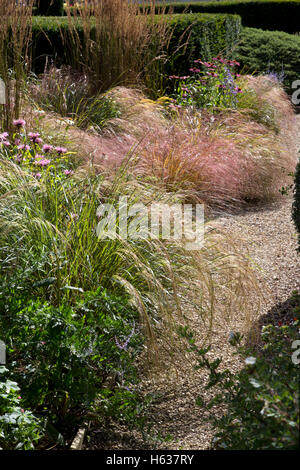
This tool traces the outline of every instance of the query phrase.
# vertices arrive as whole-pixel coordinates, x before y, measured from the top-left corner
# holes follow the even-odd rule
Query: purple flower
[[[26,127],[25,126],[26,122],[24,120],[20,119],[17,119],[13,121],[13,125],[17,127],[18,128]]]
[[[54,151],[55,150],[58,154],[63,154],[67,152],[67,149],[63,147],[55,147]]]

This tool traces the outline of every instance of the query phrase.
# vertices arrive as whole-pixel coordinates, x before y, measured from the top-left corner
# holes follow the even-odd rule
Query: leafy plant
[[[295,317],[289,324],[276,326],[269,325],[262,328],[261,337],[262,346],[258,352],[241,346],[241,334],[232,332],[229,341],[237,349],[237,353],[244,361],[245,366],[235,373],[228,369],[218,370],[222,363],[222,358],[211,360],[207,354],[211,347],[201,349],[196,346],[193,334],[186,329],[180,331],[181,335],[187,338],[190,346],[189,350],[195,354],[198,363],[195,369],[205,369],[209,374],[209,379],[205,389],[214,391],[214,397],[208,400],[203,396],[197,397],[197,404],[208,412],[205,419],[211,424],[215,432],[212,444],[212,448],[234,450],[299,449],[299,382],[300,374],[299,367],[292,362],[292,342],[299,337],[299,318]],[[215,412],[221,406],[222,416]]]
[[[4,367],[0,366],[0,446],[2,450],[32,450],[41,438],[43,433],[41,420],[37,419],[30,411],[22,409],[23,398],[19,395],[20,389],[17,383],[7,378],[9,370]]]
[[[216,107],[225,108],[237,108],[238,100],[237,94],[242,92],[241,88],[235,84],[235,74],[228,68],[239,64],[238,62],[224,59],[220,57],[212,58],[212,62],[204,62],[199,59],[194,61],[197,66],[190,69],[193,75],[180,77],[171,75],[170,79],[175,79],[178,84],[175,88],[174,102],[169,106],[175,108],[186,107],[190,107],[198,109],[204,108],[208,108],[212,109]],[[203,66],[202,71],[199,67]]]

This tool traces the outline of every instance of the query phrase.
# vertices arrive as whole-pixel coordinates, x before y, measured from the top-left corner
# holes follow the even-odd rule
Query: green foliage
[[[37,0],[37,8],[35,12],[36,15],[47,16],[62,16],[64,12],[64,0]]]
[[[282,32],[264,31],[260,29],[248,28],[243,28],[241,37],[241,41],[236,49],[234,56],[241,64],[244,73],[249,73],[254,72],[258,73],[269,72],[275,73],[280,76],[283,71],[284,77],[284,83],[290,88],[293,81],[299,78],[300,74],[300,65],[299,61],[300,51],[300,37],[296,35],[292,35]]]
[[[28,291],[8,289],[8,285],[2,282],[2,296],[0,326],[1,336],[7,345],[9,359],[7,365],[11,374],[21,387],[23,403],[28,407],[46,415],[55,423],[62,422],[70,413],[79,412],[90,407],[103,387],[107,388],[105,382],[111,374],[116,378],[109,391],[113,396],[115,387],[121,395],[126,386],[132,386],[137,377],[132,364],[142,344],[140,335],[136,333],[134,323],[137,318],[137,313],[129,304],[125,296],[119,297],[100,288],[94,292],[88,292],[72,306],[65,304],[55,307],[46,302],[31,300]],[[118,409],[113,409],[114,416],[118,414]],[[138,400],[135,393],[134,400]]]
[[[268,30],[284,31],[290,33],[295,33],[300,31],[299,21],[300,11],[300,0],[295,0],[230,0],[232,1],[202,2],[191,2],[167,3],[167,6],[172,7],[174,13],[192,12],[193,13],[213,13],[236,14],[241,16],[243,26]]]
[[[211,361],[208,354],[210,347],[203,349],[197,348],[193,334],[181,329],[181,334],[188,339],[191,351],[196,355],[197,363],[196,369],[204,369],[209,372],[209,379],[205,389],[214,391],[214,397],[208,400],[206,396],[199,396],[196,403],[208,412],[205,419],[211,424],[215,432],[212,447],[216,449],[241,450],[299,449],[299,388],[300,370],[298,365],[292,362],[293,349],[292,344],[294,340],[299,340],[299,319],[294,319],[290,324],[282,326],[269,325],[262,328],[261,337],[261,351],[253,351],[240,346],[241,336],[237,333],[231,335],[230,343],[237,348],[237,352],[246,365],[242,369],[235,373],[227,369],[219,370],[222,361],[221,357]],[[226,409],[221,417],[215,411],[220,405]]]
[[[9,370],[4,367],[0,366],[0,448],[3,450],[32,450],[41,437],[42,435],[42,426],[40,420],[35,417],[31,412],[22,408],[23,398],[19,395],[20,389],[17,383],[7,378]]]
[[[293,210],[292,214],[293,218],[298,234],[298,250],[300,253],[300,157],[297,165],[295,173],[294,188],[294,193]]]

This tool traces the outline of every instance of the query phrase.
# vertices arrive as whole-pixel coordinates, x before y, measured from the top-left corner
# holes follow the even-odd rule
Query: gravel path
[[[270,312],[277,317],[283,318],[287,313],[287,306],[293,290],[300,289],[300,260],[296,253],[297,239],[295,229],[291,219],[291,211],[292,199],[290,195],[280,197],[277,201],[261,206],[249,207],[238,214],[222,217],[217,220],[218,225],[244,239],[247,245],[251,259],[257,266],[257,277],[266,294],[260,309],[260,318],[270,320]],[[163,436],[170,435],[170,440],[156,446],[161,449],[187,450],[208,449],[212,437],[212,433],[209,427],[203,420],[203,411],[195,405],[195,399],[200,391],[205,375],[194,372],[192,362],[180,360],[175,368],[164,367],[164,372],[152,373],[151,377],[144,380],[141,386],[145,392],[155,391],[159,390],[159,396],[151,406],[151,421],[154,430],[158,430]],[[147,448],[140,435],[135,432],[129,432],[119,426],[109,424],[108,429],[90,430],[88,449],[143,449]],[[212,337],[213,350],[212,355],[223,356],[226,365],[230,365],[231,369],[236,369],[239,365],[232,357],[230,347],[227,340],[229,329],[225,326]],[[240,322],[237,318],[233,329],[239,330]],[[154,442],[148,448],[154,448]]]

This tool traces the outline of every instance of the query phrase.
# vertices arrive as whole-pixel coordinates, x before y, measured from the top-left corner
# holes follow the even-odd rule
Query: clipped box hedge
[[[168,53],[172,57],[172,61],[167,67],[166,73],[186,73],[195,59],[200,58],[208,60],[215,55],[222,53],[227,56],[231,55],[231,52],[239,39],[241,31],[241,21],[240,17],[236,15],[208,14],[193,14],[183,15],[170,15],[170,21],[174,29],[174,33],[170,42]],[[43,72],[46,57],[54,60],[58,65],[65,64],[75,66],[72,44],[69,31],[68,20],[66,17],[32,17],[33,35],[32,45],[33,49],[33,70],[37,73]],[[83,28],[80,20],[77,20],[77,30],[79,37],[83,38]],[[179,44],[186,41],[188,42],[187,47],[182,47],[174,54],[177,49]]]
[[[185,11],[190,11],[193,13],[218,13],[237,14],[241,16],[243,26],[263,29],[268,30],[276,30],[291,33],[300,32],[300,0],[232,0],[230,1],[204,2],[191,2],[189,1],[177,3],[167,3],[168,6],[173,8],[174,13],[182,13]]]
[[[241,64],[243,72],[258,73],[270,72],[278,74],[284,73],[284,83],[287,88],[287,92],[291,91],[292,82],[300,78],[300,36],[290,34],[282,32],[268,31],[252,28],[242,28],[241,40],[236,49],[234,56]]]

